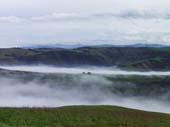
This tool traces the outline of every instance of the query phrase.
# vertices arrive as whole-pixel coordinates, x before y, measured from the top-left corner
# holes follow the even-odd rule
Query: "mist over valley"
[[[166,113],[170,113],[169,107],[170,99],[170,92],[169,94],[170,87],[169,83],[170,81],[170,77],[169,72],[135,72],[121,71],[120,69],[112,68],[97,67],[75,68],[67,68],[44,66],[1,66],[0,75],[1,79],[0,88],[0,107],[56,107],[72,105],[114,105],[137,109],[148,111],[161,112]]]

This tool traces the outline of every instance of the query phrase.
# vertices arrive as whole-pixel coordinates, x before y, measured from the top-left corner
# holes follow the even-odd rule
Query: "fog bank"
[[[0,107],[21,107],[25,106],[30,107],[55,107],[73,105],[114,105],[143,110],[148,111],[161,112],[166,113],[170,113],[170,108],[169,101],[166,99],[163,100],[150,97],[142,96],[132,96],[131,89],[137,85],[135,84],[127,83],[124,85],[120,84],[117,82],[112,82],[101,76],[86,75],[82,75],[78,78],[76,77],[71,79],[65,75],[61,79],[49,82],[43,82],[38,79],[31,80],[27,82],[23,82],[23,80],[15,79],[16,78],[11,79],[7,78],[0,78],[1,83],[0,84],[1,89],[0,90]],[[125,85],[128,90],[125,97],[123,92],[117,90]],[[170,95],[166,93],[160,97],[164,98]]]
[[[159,76],[166,76],[170,75],[170,73],[169,71],[165,72],[155,71],[144,72],[132,71],[127,71],[121,70],[117,68],[113,67],[60,67],[44,66],[0,66],[0,68],[10,70],[25,71],[32,72],[49,73],[58,73],[75,74],[80,74],[84,72],[90,72],[94,74],[101,74],[118,75],[135,75],[152,76],[152,75]]]

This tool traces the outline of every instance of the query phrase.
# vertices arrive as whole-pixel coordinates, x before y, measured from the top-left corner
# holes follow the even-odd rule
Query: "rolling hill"
[[[115,66],[119,67],[123,69],[138,70],[170,70],[170,48],[168,47],[141,47],[137,48],[131,47],[85,47],[81,48],[71,49],[54,48],[50,48],[28,49],[16,48],[4,49],[0,49],[0,64],[3,65],[29,65],[44,64],[56,66],[85,66],[89,65],[96,66]]]
[[[140,111],[138,110],[134,110],[125,108],[110,106],[69,106],[71,107],[49,108],[19,108],[21,109],[15,108],[0,108],[0,126],[3,127],[56,127],[169,127],[170,123],[170,115],[158,113]]]

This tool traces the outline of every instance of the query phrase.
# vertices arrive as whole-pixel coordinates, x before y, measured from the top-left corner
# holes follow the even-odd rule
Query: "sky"
[[[53,44],[57,43],[66,44],[75,44],[79,43],[84,44],[132,44],[136,43],[153,44],[157,43],[158,44],[170,45],[170,0],[141,0],[143,1],[135,0],[61,0],[5,0],[0,0],[0,47],[13,47],[36,44]]]

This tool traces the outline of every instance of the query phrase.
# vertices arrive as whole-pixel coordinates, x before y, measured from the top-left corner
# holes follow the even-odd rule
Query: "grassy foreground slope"
[[[52,109],[46,108],[0,108],[0,127],[169,127],[170,125],[170,115],[158,113],[147,112],[129,109],[119,107],[109,106],[71,106],[73,107],[51,108]]]

